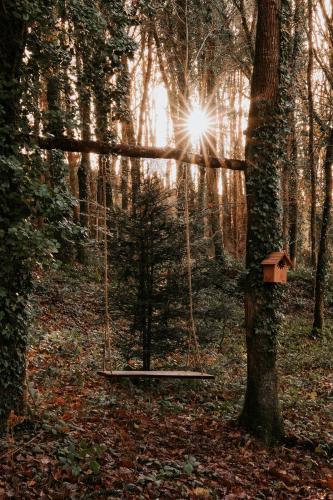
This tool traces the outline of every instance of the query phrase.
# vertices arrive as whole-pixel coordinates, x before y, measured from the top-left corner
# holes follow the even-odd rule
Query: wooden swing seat
[[[105,377],[110,378],[156,378],[161,379],[165,378],[180,379],[215,379],[214,375],[202,372],[188,371],[158,371],[154,370],[148,371],[139,370],[119,371],[107,371],[99,370],[98,374]]]

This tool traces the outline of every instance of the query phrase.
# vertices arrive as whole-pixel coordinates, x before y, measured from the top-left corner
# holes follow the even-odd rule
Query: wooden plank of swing
[[[186,371],[158,371],[154,370],[148,371],[139,370],[119,371],[107,371],[99,370],[98,374],[108,378],[133,378],[137,377],[148,378],[158,378],[191,379],[215,379],[214,375],[209,374],[204,372]]]

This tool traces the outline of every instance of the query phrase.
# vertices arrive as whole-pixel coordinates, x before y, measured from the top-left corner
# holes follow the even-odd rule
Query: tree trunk
[[[61,104],[61,76],[58,74],[48,74],[46,85],[47,113],[46,131],[56,137],[63,135],[64,131],[63,111]],[[66,177],[67,177],[68,168],[65,162],[64,153],[60,150],[51,150],[48,155],[50,175],[49,177],[51,186],[63,195],[68,197],[69,191]],[[61,230],[56,229],[54,235],[59,245],[58,256],[59,260],[68,263],[73,263],[74,259],[75,251],[73,244],[63,234]],[[56,214],[56,219],[62,220],[73,216],[69,208],[66,213],[62,212]]]
[[[199,174],[197,199],[199,219],[198,230],[198,234],[199,238],[203,238],[205,235],[205,223],[204,219],[205,201],[205,187],[206,169],[203,167],[199,167]]]
[[[333,129],[331,129],[329,134],[324,165],[325,185],[325,195],[324,199],[322,220],[317,267],[316,273],[315,292],[314,321],[313,319],[312,336],[314,337],[318,337],[322,334],[324,323],[324,310],[325,288],[325,283],[327,274],[329,250],[328,247],[328,233],[331,223],[332,197],[333,182],[332,177],[333,149]]]
[[[153,33],[150,29],[148,33],[147,50],[148,54],[147,55],[147,66],[145,72],[143,69],[143,92],[141,101],[140,106],[139,118],[137,136],[137,144],[140,145],[142,144],[143,130],[145,120],[144,120],[147,109],[149,90],[149,86],[151,77],[152,69],[152,64],[153,60],[152,57],[153,37]]]
[[[223,213],[222,211],[223,242],[224,248],[230,253],[232,249],[232,226],[231,207],[230,184],[230,179],[226,171],[224,169],[221,174],[222,176],[222,205]]]
[[[121,178],[120,182],[121,202],[121,206],[123,210],[127,211],[129,206],[128,193],[128,187],[129,167],[129,163],[128,158],[124,157],[121,160]],[[125,143],[127,140],[127,125],[124,121],[122,124],[122,139]]]
[[[295,122],[295,114],[293,111],[292,116],[292,121],[291,128],[292,126],[291,141],[291,160],[289,176],[289,248],[290,258],[295,270],[298,245],[298,204],[299,182],[298,178],[299,174],[297,167],[298,157],[298,151]]]
[[[317,179],[314,148],[314,114],[313,91],[312,85],[313,63],[313,59],[314,55],[313,50],[313,4],[312,0],[308,0],[308,43],[309,47],[308,58],[307,76],[308,98],[308,112],[309,128],[308,149],[309,165],[311,185],[311,205],[310,228],[311,258],[311,263],[313,270],[315,270],[317,261],[316,239],[316,187]]]
[[[78,185],[77,181],[78,159],[78,155],[72,152],[68,152],[67,157],[68,158],[69,172],[70,189],[71,193],[74,198],[78,199]],[[73,115],[73,112],[71,100],[72,92],[71,88],[70,77],[67,70],[64,76],[65,83],[64,84],[64,97],[66,109],[66,113],[68,117]],[[75,223],[79,223],[80,217],[79,204],[76,204],[73,209],[73,218]],[[74,129],[67,124],[66,129],[67,136],[71,139],[75,138],[74,137]],[[35,136],[39,135],[38,131]]]
[[[281,250],[281,229],[279,213],[279,177],[278,173],[279,147],[282,132],[279,128],[278,116],[280,65],[280,25],[281,1],[258,0],[258,13],[255,57],[251,88],[251,97],[246,148],[246,179],[248,220],[246,265],[247,277],[245,292],[245,303],[247,354],[247,386],[244,405],[240,418],[240,423],[247,431],[261,439],[265,444],[270,445],[281,440],[283,433],[282,421],[278,396],[278,378],[276,365],[277,347],[277,337],[280,320],[281,299],[278,285],[263,283],[261,261],[272,251]]]
[[[220,222],[220,211],[219,207],[218,186],[218,173],[216,170],[208,168],[206,174],[206,205],[209,211],[208,219],[209,221],[209,228],[214,250],[215,259],[220,261],[224,261],[224,252],[222,244],[222,234]]]
[[[213,250],[213,254],[216,260],[223,262],[225,260],[222,235],[222,230],[220,218],[219,198],[218,193],[218,173],[213,169],[208,168],[206,172],[206,206],[208,210],[208,228],[212,243]],[[214,59],[216,49],[214,40],[211,39],[207,45],[205,61],[205,65],[202,77],[203,80],[202,87],[206,87],[206,106],[208,114],[213,117],[216,112],[217,103],[216,90],[216,69],[212,63]],[[211,129],[206,132],[202,139],[202,149],[204,157],[208,157],[215,154],[217,150],[217,143],[215,131]]]
[[[235,216],[237,231],[235,231],[235,255],[236,259],[240,258],[244,250],[243,244],[245,231],[245,227],[244,223],[245,219],[245,199],[243,195],[243,178],[241,172],[234,172],[235,192],[235,208],[234,212]],[[239,71],[238,92],[239,106],[237,112],[237,137],[234,152],[235,155],[241,157],[243,148],[242,145],[243,129],[242,131],[243,123],[243,109],[242,105],[243,91],[243,75]]]
[[[106,142],[110,135],[108,123],[108,115],[110,110],[106,103],[107,96],[106,83],[105,79],[101,79],[95,86],[95,99],[96,121],[96,127],[95,131],[97,139],[102,142]],[[112,175],[112,168],[110,155],[100,155],[98,159],[99,163],[99,179],[102,191],[105,184],[106,196],[99,201],[102,205],[106,199],[106,206],[108,210],[109,217],[108,218],[108,228],[111,222],[110,214],[110,210],[113,206],[113,189],[111,177]]]
[[[60,104],[60,80],[59,76],[49,75],[47,79],[46,87],[47,107],[48,114],[46,128],[47,132],[55,136],[55,137],[63,135],[64,129]],[[63,152],[60,157],[55,150],[48,153],[49,160],[50,176],[50,182],[52,187],[56,187],[63,182],[63,170],[62,166],[63,162]]]
[[[125,79],[128,80],[128,92],[126,106],[128,113],[128,117],[124,125],[126,131],[126,135],[128,143],[133,146],[137,146],[134,123],[133,115],[131,111],[131,99],[132,85],[130,77],[128,65],[128,61],[126,57],[124,57],[123,60],[124,71],[125,75]],[[131,180],[131,209],[134,217],[136,213],[137,202],[141,187],[141,160],[140,162],[141,155],[137,155],[136,157],[132,157],[130,162],[131,166],[130,176]]]
[[[206,206],[208,210],[208,226],[213,248],[213,252],[215,259],[224,262],[225,258],[222,237],[222,230],[220,220],[220,214],[218,190],[218,173],[215,169],[207,168],[206,171]],[[213,132],[208,130],[202,141],[202,147],[203,155],[206,159],[213,154],[216,154],[217,145],[216,138]],[[215,90],[215,81],[214,72],[209,71],[209,81],[207,85],[207,100],[210,104],[212,108],[209,112],[214,113],[216,108],[216,99],[214,98]]]
[[[0,435],[5,431],[8,417],[12,410],[19,415],[23,413],[25,404],[24,394],[26,362],[27,317],[26,312],[27,296],[30,290],[31,278],[28,262],[30,255],[30,248],[24,249],[22,241],[18,240],[12,230],[17,230],[20,237],[20,226],[28,216],[25,195],[22,184],[27,181],[20,178],[21,167],[18,146],[19,137],[18,132],[19,106],[21,94],[20,75],[25,43],[26,29],[20,2],[8,2],[4,0],[0,5],[0,170],[1,182],[0,195],[1,203],[0,220],[2,235],[0,242],[0,258],[1,262],[0,275],[1,290],[0,299]]]
[[[89,141],[91,136],[90,130],[91,98],[90,93],[85,82],[88,69],[85,61],[81,59],[81,54],[77,51],[76,55],[77,61],[77,68],[79,81],[78,85],[79,93],[79,102],[80,120],[81,136],[83,141]],[[90,162],[90,154],[87,152],[82,152],[81,159],[77,173],[78,183],[79,211],[79,218],[81,226],[88,230],[89,224],[89,198],[90,194],[89,183],[89,179],[91,167]],[[88,260],[88,253],[85,241],[80,241],[78,244],[78,251],[77,255],[79,263],[86,264]]]
[[[245,249],[246,219],[246,208],[245,189],[244,185],[245,181],[243,174],[239,171],[237,174],[238,198],[239,202],[237,208],[237,218],[239,227],[238,236],[238,242],[236,258],[242,258],[245,253]],[[239,97],[238,120],[237,149],[236,147],[235,153],[240,156],[243,149],[243,114],[244,114],[242,102],[243,98],[243,75],[241,71],[239,74]]]
[[[286,252],[289,253],[289,185],[290,165],[289,160],[290,154],[287,150],[287,158],[283,163],[281,181],[281,187],[282,209],[282,227],[283,247]],[[290,144],[287,145],[290,147]]]
[[[296,128],[296,97],[297,87],[293,86],[290,89],[290,99],[291,103],[290,110],[290,134],[288,152],[289,150],[289,176],[288,181],[289,209],[288,213],[289,225],[289,254],[295,270],[296,260],[298,246],[298,218],[299,204],[298,200],[299,190],[298,151]],[[304,16],[304,5],[303,0],[295,0],[293,19],[294,31],[290,62],[290,77],[292,81],[296,78],[303,46],[303,24],[301,21]]]

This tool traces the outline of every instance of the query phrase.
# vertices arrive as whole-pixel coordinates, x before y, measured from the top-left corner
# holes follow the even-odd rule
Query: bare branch
[[[243,28],[247,44],[247,46],[252,62],[254,59],[254,48],[251,31],[248,25],[247,19],[246,8],[245,10],[244,0],[240,0],[239,3],[234,0],[234,3],[241,17],[242,26]]]
[[[57,149],[64,151],[73,152],[103,154],[109,154],[134,158],[159,159],[172,159],[196,165],[212,168],[224,168],[234,170],[245,170],[245,161],[236,159],[225,159],[209,156],[208,157],[195,153],[186,152],[180,149],[167,147],[163,148],[159,147],[151,147],[139,146],[128,144],[111,144],[102,142],[77,140],[64,137],[50,138],[40,137],[32,138],[40,148],[48,150]]]

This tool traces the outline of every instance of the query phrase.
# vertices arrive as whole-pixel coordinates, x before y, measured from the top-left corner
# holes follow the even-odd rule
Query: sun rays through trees
[[[39,306],[33,301],[45,276],[74,272],[102,292],[97,302],[94,295],[95,323],[88,328],[100,334],[89,378],[107,361],[119,372],[162,370],[172,373],[211,375],[210,384],[200,386],[207,398],[219,399],[223,386],[225,345],[242,335],[239,383],[243,388],[232,416],[235,425],[267,446],[291,442],[282,401],[286,373],[279,374],[279,347],[292,316],[305,325],[303,343],[323,351],[332,334],[331,244],[332,240],[332,164],[333,0],[288,0],[88,0],[30,1],[3,0],[0,7],[0,259],[0,432],[11,450],[15,425],[29,420],[31,392],[27,360],[32,319]],[[100,447],[77,444],[60,457],[67,465],[72,460],[79,475],[99,476]],[[276,280],[273,258],[279,254],[294,268]],[[187,453],[184,471],[196,471],[196,461]],[[180,494],[187,498],[202,497],[191,489]],[[270,281],[264,278],[264,265],[270,265]],[[85,327],[73,308],[80,332]],[[91,462],[82,464],[91,453]],[[59,300],[51,294],[47,301]],[[9,452],[8,465],[14,461]]]

